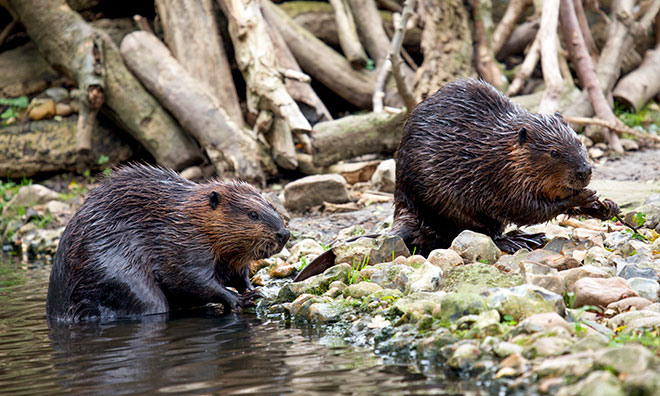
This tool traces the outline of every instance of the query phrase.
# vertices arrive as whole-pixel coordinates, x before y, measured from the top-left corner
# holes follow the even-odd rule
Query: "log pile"
[[[238,177],[259,184],[283,172],[310,173],[365,154],[393,154],[408,111],[447,82],[460,77],[481,77],[511,96],[539,92],[529,110],[545,113],[564,112],[566,117],[602,130],[611,151],[624,152],[619,138],[627,130],[613,113],[613,101],[638,110],[660,94],[660,53],[659,0],[650,0],[635,8],[632,0],[613,0],[608,8],[594,9],[598,4],[573,0],[517,0],[493,6],[490,1],[332,0],[311,2],[258,0],[155,0],[153,13],[141,17],[126,5],[121,20],[103,20],[103,0],[75,10],[64,0],[10,0],[1,3],[7,14],[0,29],[0,63],[7,72],[0,76],[0,97],[35,96],[50,86],[68,86],[76,106],[75,145],[68,139],[66,169],[75,161],[92,166],[99,151],[99,114],[105,114],[127,133],[160,164],[179,170],[192,165],[209,164],[218,176]],[[17,118],[2,121],[4,126],[26,120],[30,107]],[[638,132],[634,135],[642,142],[659,140]],[[0,102],[0,112],[12,105]],[[655,40],[648,40],[648,31],[654,31]]]

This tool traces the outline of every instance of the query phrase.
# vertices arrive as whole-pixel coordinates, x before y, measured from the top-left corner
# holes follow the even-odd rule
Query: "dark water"
[[[147,320],[65,326],[49,330],[44,317],[49,266],[18,264],[0,255],[0,394],[18,395],[89,394],[243,394],[266,395],[292,394],[301,395],[332,394],[396,395],[411,394],[481,394],[477,391],[465,392],[457,382],[450,384],[440,375],[418,373],[414,367],[385,363],[372,352],[345,345],[342,340],[311,327],[297,327],[282,319],[257,319],[254,314],[220,315],[208,312],[178,317],[151,317]]]

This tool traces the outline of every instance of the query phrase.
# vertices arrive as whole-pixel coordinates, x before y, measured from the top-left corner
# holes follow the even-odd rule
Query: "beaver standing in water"
[[[417,247],[417,253],[426,254],[437,248],[446,248],[461,231],[468,229],[491,236],[500,249],[509,253],[521,248],[533,249],[542,246],[544,234],[525,235],[520,232],[502,236],[505,226],[512,222],[520,226],[545,222],[562,213],[608,219],[620,211],[614,202],[605,199],[604,206],[592,190],[586,189],[592,173],[584,147],[566,121],[557,113],[553,115],[534,114],[515,104],[486,82],[470,79],[463,79],[443,86],[439,91],[416,106],[406,123],[397,154],[393,233],[401,236],[409,247]]]
[[[49,318],[62,321],[75,321],[98,318],[109,319],[167,312],[175,308],[192,307],[211,302],[224,304],[225,310],[241,307],[243,297],[225,288],[230,286],[242,293],[253,289],[249,279],[249,266],[252,261],[270,256],[282,249],[290,234],[282,219],[271,204],[251,185],[238,181],[214,181],[204,184],[196,184],[181,177],[173,171],[145,165],[132,165],[118,169],[88,196],[63,233],[51,272],[46,311]]]

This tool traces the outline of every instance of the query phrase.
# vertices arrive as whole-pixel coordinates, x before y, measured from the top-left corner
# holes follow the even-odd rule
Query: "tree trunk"
[[[349,102],[363,109],[370,109],[372,105],[371,99],[376,77],[374,73],[363,70],[357,71],[353,69],[345,58],[326,45],[292,20],[286,14],[270,1],[266,0],[261,4],[263,12],[270,25],[276,27],[286,41],[289,48],[304,71]]]
[[[177,124],[125,67],[117,48],[106,33],[89,25],[62,0],[44,2],[33,0],[12,0],[11,4],[19,16],[28,33],[48,62],[74,81],[78,81],[81,64],[87,53],[82,52],[94,47],[89,44],[95,40],[102,43],[104,83],[104,103],[111,116],[125,128],[149,151],[160,164],[177,169],[181,169],[200,160],[200,153],[194,142],[181,130]]]
[[[172,56],[166,46],[152,34],[142,31],[136,31],[126,36],[121,45],[121,53],[127,65],[140,79],[144,84],[179,121],[184,128],[202,145],[219,174],[224,174],[228,171],[241,178],[259,183],[263,182],[264,174],[258,162],[258,149],[256,141],[229,119],[216,98],[207,90],[207,86],[190,76]]]
[[[240,127],[244,126],[243,118],[230,67],[218,29],[213,10],[212,0],[192,0],[188,1],[168,0],[155,0],[156,7],[165,36],[165,40],[172,54],[190,75],[207,86],[209,90],[217,99],[229,117]]]
[[[499,88],[505,83],[500,69],[495,59],[494,53],[491,48],[492,24],[492,3],[488,0],[471,0],[474,25],[474,49],[476,60],[476,66],[479,73],[482,78],[494,86]]]
[[[459,76],[470,77],[476,74],[473,68],[473,58],[472,35],[470,28],[470,16],[463,2],[458,0],[424,0],[420,2],[424,9],[421,14],[424,21],[424,28],[421,45],[424,53],[424,61],[417,71],[415,79],[415,93],[416,101],[419,102],[434,93],[446,83],[453,80]]]
[[[312,140],[312,152],[313,164],[317,167],[324,167],[340,161],[371,153],[393,153],[398,146],[404,123],[407,118],[407,112],[397,114],[379,113],[370,113],[362,115],[355,115],[347,116],[337,120],[320,123],[314,126],[311,136]]]

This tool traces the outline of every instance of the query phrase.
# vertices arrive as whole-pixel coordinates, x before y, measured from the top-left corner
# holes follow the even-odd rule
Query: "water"
[[[438,394],[445,395],[480,394],[472,387],[449,381],[441,374],[420,373],[413,367],[387,363],[370,351],[345,345],[321,329],[307,326],[298,327],[282,319],[260,319],[250,314],[220,315],[207,311],[173,317],[158,316],[139,321],[70,325],[49,329],[44,316],[49,266],[34,264],[23,266],[0,256],[0,394],[10,395],[103,394],[192,394],[311,395],[324,394],[365,395]]]

